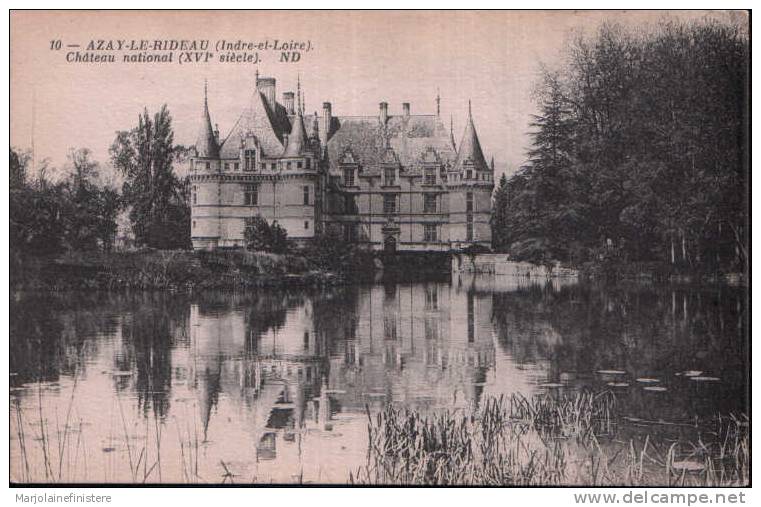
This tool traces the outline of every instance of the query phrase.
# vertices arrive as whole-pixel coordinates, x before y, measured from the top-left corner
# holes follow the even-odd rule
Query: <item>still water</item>
[[[125,482],[346,483],[350,473],[366,462],[368,414],[391,402],[423,411],[474,407],[487,396],[567,393],[584,389],[614,391],[625,420],[688,423],[718,414],[748,412],[748,312],[745,291],[732,287],[608,286],[569,284],[526,285],[507,277],[454,276],[452,280],[342,287],[325,291],[273,291],[184,295],[164,293],[106,294],[73,293],[62,295],[12,294],[10,309],[11,480],[21,482]]]

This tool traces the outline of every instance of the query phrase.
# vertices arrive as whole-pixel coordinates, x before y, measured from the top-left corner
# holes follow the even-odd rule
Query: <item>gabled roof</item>
[[[220,158],[238,158],[241,142],[245,142],[250,135],[256,136],[265,157],[279,157],[283,152],[283,146],[282,141],[284,133],[290,130],[290,123],[284,108],[276,106],[274,111],[270,107],[262,93],[257,90],[253,93],[248,105],[241,115],[231,131],[223,142],[220,152]]]
[[[462,170],[463,166],[469,165],[478,170],[488,170],[488,166],[485,160],[475,128],[473,123],[471,111],[469,102],[468,120],[459,147],[457,159],[455,163],[455,170]]]
[[[201,123],[195,145],[197,156],[205,158],[217,158],[219,155],[219,148],[216,137],[213,130],[208,108],[207,89],[206,84],[204,87],[204,101],[202,113]]]
[[[403,174],[411,175],[420,173],[420,163],[423,156],[429,148],[435,151],[442,163],[454,162],[456,155],[449,139],[449,134],[438,116],[434,115],[389,116],[384,128],[380,123],[378,116],[333,117],[333,125],[328,143],[328,156],[331,172],[338,173],[339,165],[347,149],[351,151],[355,160],[359,164],[364,175],[380,174],[380,165],[388,162],[389,148],[403,168]]]
[[[288,137],[287,144],[283,156],[286,157],[293,157],[301,155],[307,152],[308,146],[308,141],[301,111],[299,110],[295,119],[294,119],[290,134]]]

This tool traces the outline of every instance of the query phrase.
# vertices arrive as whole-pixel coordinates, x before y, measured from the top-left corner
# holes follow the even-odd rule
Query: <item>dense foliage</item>
[[[579,36],[568,47],[564,66],[545,72],[537,94],[540,110],[532,125],[533,144],[528,163],[507,180],[501,181],[495,194],[494,247],[517,258],[539,262],[558,260],[576,264],[613,257],[625,262],[644,261],[664,262],[678,269],[747,270],[749,242],[749,137],[749,49],[747,35],[737,26],[705,21],[689,24],[665,21],[647,33],[631,33],[617,26],[605,25],[591,38]]]
[[[182,161],[186,153],[184,148],[174,144],[171,116],[165,104],[152,118],[146,109],[138,118],[138,125],[130,130],[118,132],[110,150],[112,164],[123,174],[125,180],[122,190],[123,202],[128,208],[136,245],[165,249],[190,248],[190,218],[189,195],[187,182],[178,178],[173,169],[174,164]]]
[[[68,176],[61,181],[54,182],[47,178],[45,169],[33,178],[29,173],[29,156],[11,149],[9,166],[10,180],[10,245],[13,256],[56,254],[69,250],[108,250],[112,248],[116,232],[116,218],[119,208],[119,196],[116,190],[98,181],[98,164],[92,160],[88,149],[72,150],[69,156]]]
[[[275,221],[270,225],[261,215],[245,219],[244,242],[247,250],[272,252],[273,253],[285,253],[288,248],[287,235],[287,231]]]

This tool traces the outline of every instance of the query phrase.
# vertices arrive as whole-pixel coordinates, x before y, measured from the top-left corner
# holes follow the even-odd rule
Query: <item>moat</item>
[[[253,293],[208,292],[192,295],[163,292],[38,294],[12,293],[10,309],[11,480],[17,482],[130,482],[343,483],[366,462],[368,413],[375,414],[388,404],[424,412],[468,410],[491,397],[612,391],[629,435],[642,431],[665,434],[662,427],[693,427],[717,414],[748,414],[749,308],[742,288],[638,285],[601,286],[560,281],[538,285],[517,284],[517,278],[454,275],[451,280],[350,286],[320,290],[263,290]]]

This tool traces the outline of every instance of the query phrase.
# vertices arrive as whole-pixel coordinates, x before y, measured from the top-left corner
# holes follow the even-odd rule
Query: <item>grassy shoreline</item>
[[[350,483],[371,485],[532,486],[697,486],[711,487],[746,486],[750,479],[749,419],[744,415],[720,415],[672,438],[663,437],[663,426],[652,426],[636,434],[624,432],[624,420],[618,412],[615,395],[608,391],[596,393],[585,392],[562,396],[508,397],[488,398],[477,408],[424,415],[407,409],[389,406],[374,416],[368,412],[369,446],[367,464],[351,475]]]
[[[273,254],[262,252],[233,251],[229,252],[209,252],[142,250],[133,252],[91,253],[71,253],[58,256],[11,260],[10,286],[14,290],[40,290],[54,292],[72,290],[154,290],[187,291],[206,289],[243,289],[247,288],[301,286],[314,287],[335,285],[343,282],[351,274],[319,269],[302,254]]]

